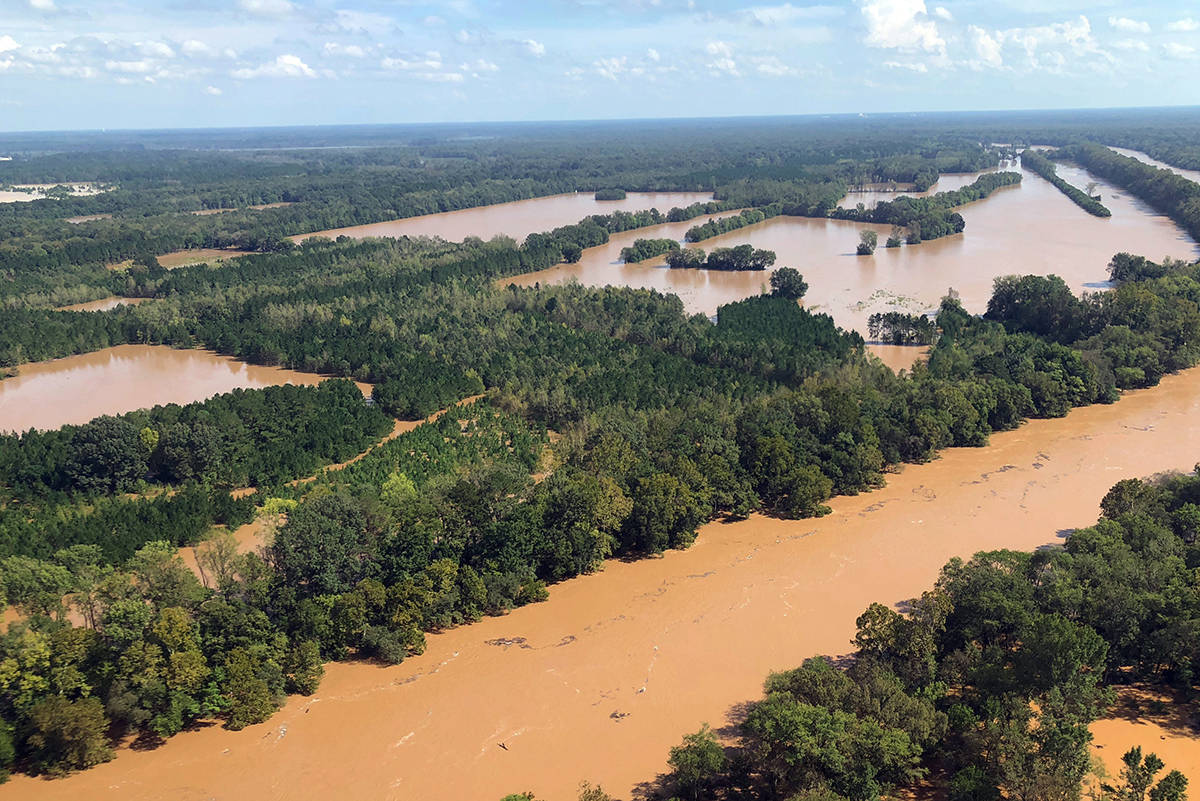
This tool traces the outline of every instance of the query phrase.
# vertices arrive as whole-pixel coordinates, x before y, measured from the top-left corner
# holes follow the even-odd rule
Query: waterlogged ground
[[[24,431],[30,428],[53,429],[68,424],[82,424],[102,414],[116,414],[167,403],[190,403],[238,388],[258,388],[282,384],[318,384],[325,376],[243,363],[232,358],[200,350],[178,350],[166,346],[122,345],[76,356],[20,366],[18,376],[0,381],[0,431]],[[369,395],[371,387],[360,383],[359,388]]]
[[[987,449],[953,449],[932,464],[908,467],[880,491],[833,501],[834,514],[820,520],[782,521],[758,517],[736,524],[707,524],[693,548],[646,561],[609,563],[602,572],[554,586],[548,602],[430,637],[428,651],[395,667],[333,664],[316,696],[293,699],[270,721],[233,734],[214,726],[181,734],[152,752],[122,749],[115,761],[56,782],[16,776],[3,790],[7,798],[46,801],[62,799],[355,798],[493,801],[508,792],[530,790],[547,799],[573,799],[579,780],[598,782],[621,799],[665,769],[668,749],[705,721],[719,727],[759,694],[766,673],[798,665],[807,656],[850,652],[855,618],[872,601],[899,603],[928,587],[948,557],[999,547],[1028,549],[1060,543],[1066,530],[1095,522],[1100,498],[1115,481],[1169,469],[1191,469],[1200,450],[1200,369],[1168,378],[1156,389],[1129,393],[1117,404],[1075,410],[1065,419],[1032,422],[1019,430],[995,435]]]

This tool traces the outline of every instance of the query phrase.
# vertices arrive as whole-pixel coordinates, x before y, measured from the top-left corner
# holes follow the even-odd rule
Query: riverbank
[[[705,720],[718,727],[746,701],[758,697],[767,672],[799,665],[807,656],[850,652],[855,619],[870,602],[898,603],[928,587],[948,558],[1000,547],[1027,549],[1062,542],[1057,533],[1094,522],[1103,494],[1119,479],[1193,467],[1200,449],[1200,369],[1168,377],[1155,389],[1128,393],[1118,404],[1077,409],[1064,419],[1032,421],[1018,430],[994,435],[988,448],[950,450],[931,464],[907,467],[879,491],[831,501],[834,514],[818,520],[784,521],[758,517],[736,524],[709,523],[691,549],[655,559],[608,563],[602,572],[552,586],[549,601],[429,637],[427,653],[389,669],[363,663],[330,664],[320,690],[312,697],[293,697],[269,722],[234,733],[211,726],[179,735],[153,751],[121,750],[115,761],[56,782],[16,776],[5,790],[13,799],[155,799],[163,797],[348,797],[494,800],[509,791],[531,789],[540,797],[571,798],[580,779],[599,783],[620,799],[665,768],[668,749]]]

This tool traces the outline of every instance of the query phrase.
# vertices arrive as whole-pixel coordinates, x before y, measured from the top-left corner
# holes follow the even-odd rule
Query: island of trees
[[[1021,157],[1023,166],[1035,172],[1052,184],[1075,203],[1089,213],[1101,217],[1111,217],[1111,211],[1101,204],[1097,198],[1070,184],[1057,175],[1055,164],[1040,152],[1032,149],[1027,149],[1022,152]]]

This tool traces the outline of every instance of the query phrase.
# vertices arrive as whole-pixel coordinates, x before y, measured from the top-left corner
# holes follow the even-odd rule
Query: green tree
[[[56,775],[87,768],[109,760],[114,756],[107,737],[108,722],[101,701],[93,696],[72,701],[58,695],[51,695],[36,703],[29,711],[28,733],[25,739],[26,752],[34,770]]]
[[[678,791],[683,797],[696,800],[707,797],[714,781],[718,779],[727,766],[727,760],[723,749],[706,723],[699,731],[685,736],[682,744],[671,749],[668,761],[673,771],[672,776]]]
[[[807,292],[808,286],[801,275],[795,268],[787,267],[780,267],[771,274],[770,283],[772,290],[772,295],[789,299],[798,300],[802,299]]]

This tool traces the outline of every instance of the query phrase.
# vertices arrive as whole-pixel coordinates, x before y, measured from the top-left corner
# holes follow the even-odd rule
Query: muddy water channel
[[[693,203],[711,200],[712,194],[691,192],[631,193],[625,199],[618,201],[596,201],[592,193],[575,193],[536,198],[448,212],[316,232],[293,238],[300,242],[311,236],[336,237],[342,235],[354,238],[416,236],[439,237],[448,241],[459,241],[472,236],[486,240],[498,235],[506,235],[520,241],[531,233],[548,231],[554,228],[579,222],[584,217],[595,214],[607,214],[617,210],[634,211],[656,208],[664,214],[674,207],[685,207]]]
[[[0,431],[23,431],[30,428],[53,429],[68,424],[82,424],[102,414],[116,414],[166,403],[189,403],[238,388],[256,388],[284,384],[318,384],[325,376],[247,364],[228,357],[201,350],[179,350],[164,346],[125,345],[42,363],[20,365],[18,376],[0,381]],[[359,385],[369,394],[369,385]]]
[[[1167,378],[1159,388],[1127,394],[1118,404],[1074,410],[1066,419],[1033,422],[1016,431],[994,435],[988,448],[951,450],[934,463],[906,468],[879,491],[833,501],[834,514],[819,520],[781,521],[756,517],[742,523],[706,525],[693,548],[646,561],[609,563],[602,572],[551,587],[550,601],[430,637],[426,654],[389,669],[365,664],[332,664],[316,696],[292,698],[272,720],[233,734],[215,726],[183,733],[154,751],[121,750],[115,761],[55,782],[16,776],[3,792],[10,799],[33,799],[352,798],[493,801],[508,792],[531,790],[540,798],[573,799],[579,780],[599,782],[619,799],[666,768],[667,750],[705,721],[721,727],[740,704],[759,696],[766,672],[795,666],[811,655],[848,653],[856,616],[872,601],[901,602],[928,587],[947,558],[1000,547],[1028,549],[1061,542],[1061,532],[1094,522],[1101,496],[1119,479],[1170,469],[1190,469],[1200,452],[1200,369]]]
[[[1173,166],[1153,158],[1142,152],[1130,149],[1110,146],[1110,149],[1119,154],[1133,158],[1155,167],[1173,172],[1192,181],[1200,183],[1200,171],[1192,170]]]
[[[1071,165],[1059,165],[1059,175],[1081,188],[1094,180],[1113,216],[1105,220],[1087,214],[1036,174],[1023,170],[1023,184],[999,190],[988,198],[961,208],[967,227],[963,234],[894,249],[880,247],[872,257],[854,256],[860,230],[875,227],[882,243],[891,229],[839,220],[779,217],[699,243],[705,250],[748,243],[777,252],[777,265],[798,267],[811,287],[805,300],[809,307],[831,314],[840,325],[866,333],[866,321],[871,313],[896,310],[917,313],[934,309],[950,287],[958,291],[968,311],[983,312],[996,276],[1016,273],[1059,274],[1078,292],[1105,288],[1106,266],[1113,253],[1127,251],[1152,257],[1195,258],[1198,246],[1176,224],[1126,193]],[[680,296],[689,312],[714,313],[719,305],[759,293],[770,279],[767,272],[734,273],[666,269],[661,258],[630,266],[618,263],[619,250],[640,237],[681,236],[691,224],[662,226],[614,235],[610,244],[585,251],[582,261],[505,280],[524,285],[575,280],[588,285],[621,285],[650,288]],[[970,183],[974,176],[944,176],[937,189]],[[851,206],[867,195],[853,192],[842,203]]]

